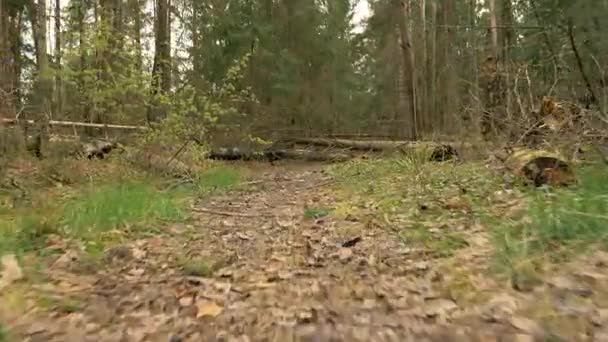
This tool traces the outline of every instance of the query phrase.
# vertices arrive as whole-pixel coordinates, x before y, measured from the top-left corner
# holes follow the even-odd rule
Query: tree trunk
[[[140,2],[139,0],[130,0],[130,7],[131,15],[133,19],[133,35],[135,44],[136,54],[136,68],[138,72],[143,72],[143,60],[141,39],[142,25],[142,17]]]
[[[417,131],[417,117],[418,115],[416,73],[414,52],[411,45],[411,40],[408,26],[410,7],[409,0],[401,0],[399,3],[401,12],[401,16],[399,18],[399,27],[401,43],[402,58],[404,62],[404,66],[403,79],[406,86],[411,111],[409,116],[405,117],[408,127],[404,127],[405,131],[405,137],[409,139],[416,139],[418,134]]]
[[[13,93],[9,104],[13,109],[21,108],[22,102],[21,79],[23,66],[22,59],[22,53],[23,41],[22,37],[23,27],[23,10],[19,9],[15,14],[9,28],[10,45],[13,64],[11,70],[9,69],[11,73],[10,78],[10,88]]]
[[[167,116],[167,109],[158,104],[158,95],[166,95],[170,92],[171,83],[170,36],[169,31],[170,27],[169,12],[169,0],[157,0],[156,5],[156,16],[155,49],[154,64],[152,72],[152,93],[154,105],[150,107],[148,114],[148,121],[157,122],[163,119]]]

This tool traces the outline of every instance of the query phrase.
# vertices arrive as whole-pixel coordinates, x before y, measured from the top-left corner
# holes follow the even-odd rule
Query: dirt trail
[[[519,299],[509,295],[498,296],[494,306],[460,306],[444,289],[447,279],[434,255],[410,249],[391,231],[362,219],[305,218],[305,209],[331,207],[337,201],[331,189],[331,178],[318,166],[295,167],[278,166],[267,170],[247,190],[208,199],[195,204],[192,223],[169,226],[166,232],[114,248],[106,253],[103,266],[86,267],[86,262],[77,258],[59,260],[51,271],[48,286],[42,288],[57,302],[49,313],[35,310],[14,320],[13,325],[31,341],[399,341],[532,341],[539,329],[535,322],[522,318],[517,321],[501,319],[499,315],[512,313]],[[186,275],[182,268],[184,260],[208,260],[214,273],[208,277]],[[481,249],[473,244],[461,253],[470,264]]]

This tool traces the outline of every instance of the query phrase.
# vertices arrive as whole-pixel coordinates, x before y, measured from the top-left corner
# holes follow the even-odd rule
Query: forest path
[[[106,252],[103,266],[92,269],[75,255],[66,257],[54,264],[48,285],[39,290],[48,292],[53,302],[51,310],[34,312],[15,319],[14,323],[29,341],[371,341],[534,341],[543,329],[534,321],[514,314],[521,304],[538,295],[496,291],[498,285],[482,274],[487,261],[487,240],[483,231],[472,231],[469,245],[447,260],[429,251],[410,248],[398,234],[371,219],[349,217],[341,219],[325,214],[341,200],[334,190],[334,182],[319,164],[276,166],[259,170],[257,179],[246,189],[202,200],[194,204],[192,221],[184,224],[175,224],[152,236],[113,248]],[[456,272],[466,268],[474,281],[457,283]]]

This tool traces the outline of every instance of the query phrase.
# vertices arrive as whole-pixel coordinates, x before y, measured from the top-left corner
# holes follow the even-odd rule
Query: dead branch
[[[252,214],[233,212],[229,212],[216,210],[205,208],[192,208],[193,211],[201,213],[213,214],[214,215],[224,216],[239,217],[252,218],[264,216],[271,216],[273,215],[263,214]]]

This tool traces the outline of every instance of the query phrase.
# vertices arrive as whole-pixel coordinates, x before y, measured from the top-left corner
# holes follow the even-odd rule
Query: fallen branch
[[[80,122],[64,121],[50,120],[49,123],[50,126],[78,127],[101,128],[121,129],[128,130],[146,130],[149,128],[145,126],[120,125],[112,124],[104,124],[86,123]],[[1,118],[0,122],[6,124],[15,124],[23,122],[29,125],[35,124],[35,120],[22,120],[6,118]]]

